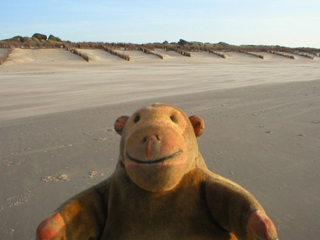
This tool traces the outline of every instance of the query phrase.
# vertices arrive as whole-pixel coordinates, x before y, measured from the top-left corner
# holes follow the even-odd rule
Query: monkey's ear
[[[196,116],[190,116],[189,119],[194,129],[194,130],[196,137],[197,137],[201,136],[204,130],[205,126],[204,122],[200,117]]]
[[[124,129],[125,124],[127,121],[129,117],[130,116],[122,116],[118,118],[114,124],[114,128],[116,132],[120,135],[122,135],[123,127]]]

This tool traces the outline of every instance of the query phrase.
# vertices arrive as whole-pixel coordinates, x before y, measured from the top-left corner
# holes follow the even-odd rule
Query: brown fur
[[[121,135],[120,151],[118,164],[112,176],[98,185],[76,196],[58,209],[57,214],[43,222],[39,227],[37,233],[38,239],[112,239],[117,240],[128,239],[133,240],[137,239],[172,240],[176,239],[251,240],[261,239],[266,240],[273,240],[277,239],[275,227],[255,198],[240,186],[208,170],[198,149],[196,138],[200,136],[204,129],[204,124],[200,117],[194,116],[189,118],[180,110],[172,106],[161,104],[155,104],[138,110],[130,118],[126,116],[118,118],[115,124],[115,131]],[[61,215],[63,222],[56,217]]]

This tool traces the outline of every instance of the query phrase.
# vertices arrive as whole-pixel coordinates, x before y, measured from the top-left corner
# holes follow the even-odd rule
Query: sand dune
[[[76,49],[79,51],[89,56],[90,62],[101,61],[105,62],[116,61],[123,61],[122,59],[107,52],[103,50],[97,49]]]
[[[186,57],[174,51],[168,51],[161,49],[156,49],[156,51],[155,52],[160,54],[165,57],[164,58],[164,59],[171,58],[184,58]]]
[[[152,60],[161,60],[160,58],[154,55],[150,54],[146,54],[141,51],[117,51],[120,52],[124,54],[129,55],[130,59],[130,61],[143,60],[147,61]]]
[[[225,59],[218,56],[218,55],[207,52],[192,52],[191,54],[191,58],[199,58],[198,60],[202,59],[203,58],[215,58],[215,60],[223,60]]]
[[[133,61],[126,61],[101,50],[79,49],[90,57],[90,62],[62,49],[15,49],[7,61],[0,68],[0,193],[0,238],[9,240],[24,239],[34,239],[35,229],[39,222],[53,212],[60,204],[73,195],[103,180],[113,172],[118,156],[119,137],[113,130],[113,123],[118,116],[130,114],[139,107],[154,102],[163,102],[175,105],[185,110],[188,115],[200,115],[206,123],[206,130],[199,140],[200,149],[210,169],[241,184],[257,197],[277,226],[280,239],[319,239],[320,198],[319,194],[320,148],[319,142],[320,106],[320,57],[313,60],[299,56],[294,60],[268,53],[259,53],[265,56],[263,60],[246,54],[229,52],[226,59],[204,52],[193,53],[189,58],[172,51],[156,50],[164,59],[137,51],[125,51]],[[5,54],[7,50],[0,49],[0,56]]]
[[[37,50],[31,49],[22,49],[16,48],[13,52],[9,57],[9,59],[3,64],[7,65],[19,63],[22,63],[35,62],[35,64],[41,64],[48,63],[61,62],[65,63],[66,62],[70,62],[68,63],[83,61],[83,59],[69,52],[62,49],[35,49]]]
[[[223,62],[225,63],[235,61],[247,62],[252,61],[252,62],[264,60],[264,61],[278,62],[293,61],[292,59],[265,52],[260,52],[256,53],[264,56],[264,59],[263,59],[243,53],[233,52],[223,52],[227,59],[224,59],[214,54],[206,52],[192,52],[190,58],[173,51],[168,51],[161,49],[156,49],[154,52],[161,54],[164,60],[173,59],[179,61],[205,61],[209,60],[221,62],[222,60],[229,60]],[[73,64],[74,62],[84,61],[82,58],[62,49],[22,49],[16,48],[10,56],[8,60],[5,64],[10,64],[32,62],[34,61],[38,63],[49,62],[60,62]],[[79,51],[89,56],[90,61],[91,63],[98,62],[103,62],[120,61],[122,59],[103,50],[95,49],[76,49]],[[147,61],[162,60],[158,57],[151,54],[146,54],[140,51],[126,51],[116,50],[129,56],[131,61]],[[296,61],[302,62],[319,61],[320,57],[314,57],[314,59],[307,58],[296,54],[289,54],[294,56]],[[8,49],[0,49],[0,57],[6,53]]]

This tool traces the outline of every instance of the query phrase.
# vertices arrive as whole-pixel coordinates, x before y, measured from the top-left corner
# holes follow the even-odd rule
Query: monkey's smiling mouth
[[[181,152],[182,154],[182,150],[180,150],[176,152],[169,156],[154,160],[145,161],[139,160],[136,159],[131,157],[126,151],[126,155],[130,160],[135,162],[139,164],[152,164],[162,162],[166,160],[170,159],[180,154]]]

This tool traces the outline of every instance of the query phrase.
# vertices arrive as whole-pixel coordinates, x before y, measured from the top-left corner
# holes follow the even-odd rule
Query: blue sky
[[[1,13],[0,18],[0,39],[10,38],[17,35],[30,36],[37,32],[48,35],[52,34],[66,40],[77,42],[85,41],[104,42],[126,42],[137,43],[162,42],[166,40],[170,42],[177,42],[180,38],[190,41],[195,41],[216,43],[221,41],[237,45],[246,44],[279,45],[291,47],[315,47],[320,48],[320,0],[187,0],[182,1],[168,0],[135,0],[131,1],[123,0],[86,0],[0,0]]]

